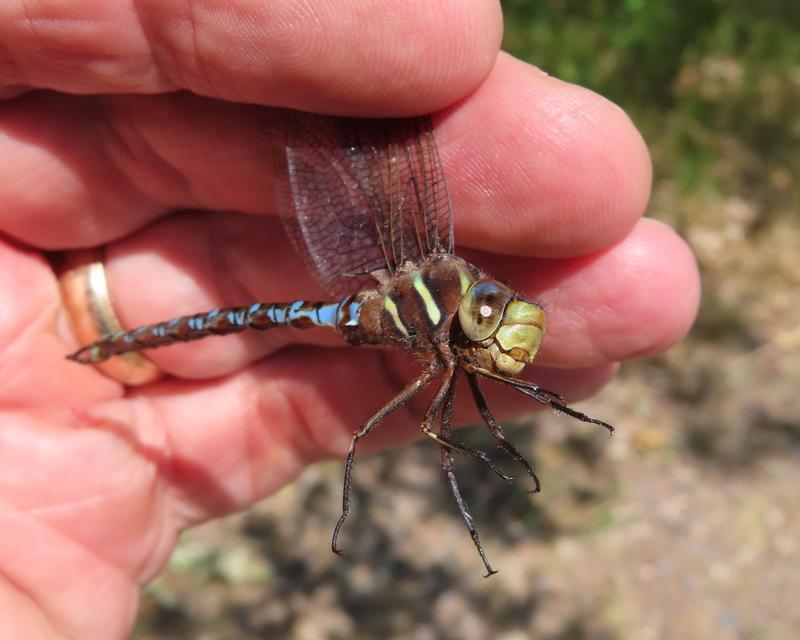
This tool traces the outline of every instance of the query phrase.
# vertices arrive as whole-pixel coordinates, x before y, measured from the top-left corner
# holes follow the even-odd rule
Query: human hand
[[[624,113],[595,94],[552,78],[497,51],[501,29],[499,10],[489,3],[370,3],[319,2],[315,16],[303,15],[304,3],[190,3],[191,16],[161,3],[137,3],[137,14],[116,3],[70,3],[19,16],[14,4],[0,10],[6,64],[0,65],[0,131],[0,310],[2,445],[0,449],[0,569],[0,638],[124,638],[135,614],[139,587],[162,568],[182,527],[246,507],[285,484],[313,459],[344,456],[353,430],[395,393],[408,374],[401,356],[345,346],[325,332],[281,331],[259,336],[241,335],[151,352],[148,356],[172,377],[133,390],[63,358],[77,346],[66,323],[55,277],[43,252],[105,245],[107,271],[116,313],[127,328],[217,306],[313,296],[315,288],[286,241],[271,208],[270,149],[258,103],[349,115],[404,115],[435,111],[436,134],[453,201],[457,243],[474,262],[547,306],[549,332],[531,378],[574,399],[598,390],[613,374],[614,362],[659,352],[680,338],[695,316],[699,287],[691,253],[675,234],[659,223],[640,219],[649,193],[650,167],[645,146]],[[417,431],[421,406],[411,406],[401,418],[368,438],[372,448],[408,439]],[[506,412],[531,407],[523,398],[507,399]]]

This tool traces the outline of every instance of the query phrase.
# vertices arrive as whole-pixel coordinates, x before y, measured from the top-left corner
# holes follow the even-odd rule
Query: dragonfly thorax
[[[516,375],[535,358],[542,340],[546,323],[544,311],[541,306],[519,298],[513,290],[498,281],[482,278],[472,284],[462,299],[458,312],[459,323],[464,334],[471,344],[465,350],[465,356],[480,368],[510,376]]]

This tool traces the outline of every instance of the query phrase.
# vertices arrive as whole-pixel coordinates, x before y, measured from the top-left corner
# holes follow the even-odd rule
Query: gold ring
[[[75,334],[82,345],[90,344],[106,334],[115,333],[123,330],[111,304],[104,264],[104,251],[100,249],[88,249],[69,252],[66,256],[64,270],[59,279],[62,298]],[[163,374],[159,368],[139,352],[130,352],[93,365],[106,376],[130,386],[144,385],[159,379]]]

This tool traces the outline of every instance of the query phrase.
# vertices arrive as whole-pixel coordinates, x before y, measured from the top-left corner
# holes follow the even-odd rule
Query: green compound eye
[[[491,337],[502,321],[504,309],[514,294],[511,289],[499,282],[487,279],[483,279],[476,282],[471,286],[462,300],[458,310],[459,321],[465,334],[470,340],[479,342]]]

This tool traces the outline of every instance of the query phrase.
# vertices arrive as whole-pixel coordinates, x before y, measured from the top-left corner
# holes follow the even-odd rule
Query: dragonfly
[[[285,111],[273,133],[277,200],[287,234],[302,260],[331,299],[320,301],[262,302],[208,311],[106,335],[67,357],[81,364],[95,364],[124,353],[249,330],[261,331],[283,327],[331,329],[350,345],[378,345],[412,353],[422,365],[420,374],[355,430],[344,466],[342,511],[333,531],[331,549],[342,556],[338,538],[351,508],[351,482],[358,444],[388,417],[430,385],[436,388],[419,425],[423,434],[439,445],[441,465],[458,508],[488,576],[496,573],[488,559],[454,473],[454,452],[478,459],[502,479],[512,481],[483,451],[453,439],[451,423],[457,377],[465,376],[482,419],[501,451],[532,479],[534,494],[542,488],[530,461],[511,444],[489,407],[480,383],[485,380],[505,385],[564,415],[614,431],[611,425],[568,407],[564,396],[517,377],[537,355],[547,326],[543,307],[454,254],[453,214],[430,116],[400,119],[355,119]]]

